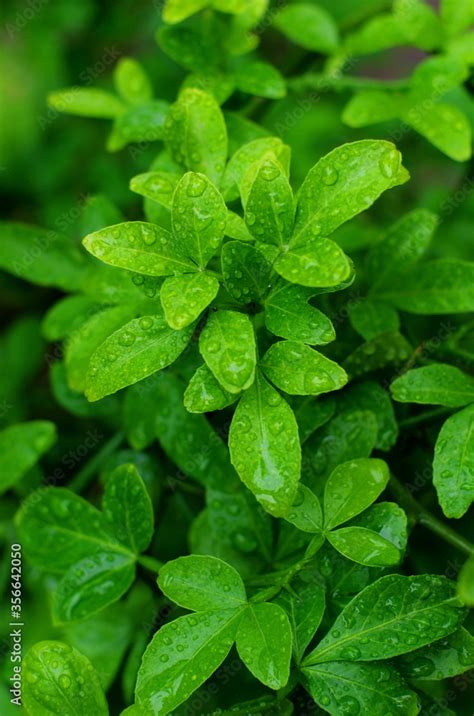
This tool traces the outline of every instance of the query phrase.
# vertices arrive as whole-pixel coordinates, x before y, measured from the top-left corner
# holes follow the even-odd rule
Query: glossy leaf
[[[374,414],[378,425],[376,447],[381,450],[388,450],[394,446],[398,437],[398,427],[392,402],[389,393],[375,381],[367,380],[352,384],[342,393],[337,395],[337,403],[340,411],[368,410]]]
[[[450,407],[459,407],[474,402],[474,379],[457,368],[446,364],[436,363],[431,365],[410,370],[392,383],[390,388],[394,399],[400,402],[410,402],[424,404],[435,404]]]
[[[196,370],[187,387],[184,396],[184,404],[187,410],[191,413],[200,413],[211,412],[217,410],[221,410],[230,405],[237,399],[238,395],[229,392],[224,389],[207,366],[204,364]]]
[[[120,542],[137,554],[146,550],[150,543],[153,533],[153,507],[145,485],[135,466],[130,464],[125,464],[115,469],[107,480],[103,500],[103,510],[111,531]]]
[[[270,288],[271,265],[257,248],[239,241],[229,241],[223,246],[221,254],[222,270],[226,289],[232,297],[241,303],[246,304],[254,302],[259,303]]]
[[[400,552],[404,551],[407,545],[408,535],[408,523],[407,516],[403,509],[395,503],[389,502],[379,502],[371,506],[361,514],[351,520],[348,524],[366,528],[377,533],[395,546]]]
[[[272,345],[262,359],[262,369],[270,380],[279,388],[289,394],[296,395],[317,395],[342,388],[347,383],[347,376],[344,370],[336,363],[309,347],[292,341],[281,341]],[[290,364],[292,371],[287,371]]]
[[[179,330],[185,328],[195,321],[214,299],[219,289],[219,282],[212,274],[200,272],[195,274],[172,277],[167,277],[160,290],[160,297],[167,323],[172,329]]]
[[[346,370],[350,377],[355,377],[360,376],[375,370],[378,370],[392,364],[398,365],[409,359],[412,353],[412,349],[406,338],[399,333],[386,332],[379,335],[356,348],[346,359],[343,364],[344,369]]]
[[[444,514],[448,517],[460,518],[464,515],[474,500],[474,405],[470,405],[448,418],[442,427],[436,442],[433,464],[433,480],[437,493],[439,502]]]
[[[88,117],[105,118],[114,118],[118,116],[125,110],[125,106],[122,101],[109,92],[93,87],[73,87],[52,92],[48,96],[48,103],[50,107],[62,113]]]
[[[294,525],[300,530],[311,533],[318,533],[322,532],[323,524],[323,519],[321,506],[318,499],[311,490],[304,485],[300,484],[294,501],[287,515],[285,515],[285,519]]]
[[[223,388],[230,393],[237,393],[250,387],[255,379],[256,352],[254,332],[252,324],[248,316],[234,311],[219,311],[211,315],[200,336],[199,343],[199,349],[207,365]]]
[[[237,89],[244,92],[260,97],[271,99],[280,99],[286,95],[286,87],[284,79],[276,67],[268,63],[259,61],[250,61],[245,63],[238,67],[233,76]]]
[[[404,656],[399,663],[404,676],[411,679],[436,681],[447,678],[451,678],[464,673],[474,667],[474,638],[466,629],[461,627],[451,635],[428,646]]]
[[[290,590],[283,590],[277,598],[277,603],[285,609],[289,619],[293,635],[293,650],[296,660],[300,661],[308,645],[319,628],[325,609],[325,588],[321,582],[307,583],[300,581],[297,583],[293,582]]]
[[[231,157],[226,167],[222,181],[222,191],[225,199],[228,201],[238,198],[243,178],[249,168],[270,152],[274,154],[282,166],[287,167],[289,159],[289,150],[278,137],[264,137],[249,142],[240,147]]]
[[[471,156],[472,132],[468,118],[457,106],[446,103],[430,103],[429,112],[415,100],[412,105],[401,115],[404,121],[450,158],[460,162],[468,160]]]
[[[292,633],[288,618],[284,610],[276,604],[264,603],[250,604],[243,614],[238,627],[236,638],[236,645],[240,658],[255,677],[264,684],[275,690],[282,688],[288,682],[292,647]]]
[[[351,266],[349,260],[335,242],[325,238],[319,238],[309,244],[290,249],[279,256],[274,265],[275,270],[284,278],[293,283],[297,283],[303,286],[325,288],[339,285],[351,275]]]
[[[0,431],[0,494],[15,486],[29,469],[33,467],[43,454],[49,450],[56,440],[56,429],[54,424],[48,421],[31,421],[10,426]]]
[[[280,9],[277,13],[273,22],[278,29],[296,44],[310,51],[326,54],[332,54],[337,48],[339,40],[337,27],[331,15],[319,6],[308,3],[298,2]]]
[[[166,0],[163,9],[163,20],[167,23],[172,24],[181,22],[191,15],[209,5],[209,0]]]
[[[363,299],[354,303],[349,303],[348,308],[350,320],[353,327],[366,341],[370,341],[375,338],[388,331],[393,332],[397,332],[400,327],[400,321],[396,309],[384,303],[368,299]]]
[[[244,394],[235,412],[230,429],[229,444],[231,459],[241,479],[267,511],[274,516],[283,516],[288,512],[295,499],[300,473],[301,455],[296,421],[293,412],[285,401],[261,376],[257,376],[253,386]]]
[[[130,189],[134,192],[154,201],[169,209],[171,208],[173,194],[177,184],[181,177],[177,174],[165,171],[151,171],[137,175],[130,180]]]
[[[73,713],[78,716],[88,716],[92,714],[99,716],[108,716],[109,712],[106,699],[102,689],[98,675],[87,658],[78,651],[59,641],[41,641],[33,645],[24,657],[23,667],[25,678],[23,686],[22,700],[26,713],[30,716],[62,716]],[[87,688],[83,689],[83,684],[87,684]]]
[[[133,105],[143,103],[152,99],[153,95],[153,90],[150,81],[141,65],[137,61],[130,57],[122,57],[117,64],[114,70],[114,82],[117,90],[122,99],[129,104]]]
[[[245,204],[245,220],[250,233],[260,242],[280,246],[284,245],[290,237],[293,228],[294,214],[294,206],[292,190],[283,167],[270,155],[261,161],[249,189]]]
[[[336,660],[369,661],[388,658],[412,651],[446,636],[455,631],[465,617],[465,613],[455,597],[455,585],[444,577],[425,574],[409,577],[398,575],[389,575],[381,578],[361,591],[347,606],[337,618],[329,632],[313,651],[305,659],[304,666]]]
[[[298,341],[312,345],[325,344],[334,340],[335,332],[331,322],[327,316],[317,309],[308,304],[312,291],[299,286],[284,284],[275,288],[265,301],[265,324],[269,331],[276,335],[291,341]]]
[[[387,465],[384,461],[375,458],[367,459],[362,458],[341,464],[332,472],[326,483],[324,497],[325,529],[332,529],[345,522],[360,513],[373,503],[385,488],[389,479],[389,471]]]
[[[199,612],[208,610],[223,609],[238,609],[243,607],[247,602],[244,584],[238,572],[232,567],[221,560],[211,556],[190,555],[186,557],[182,557],[167,563],[160,569],[158,581],[158,585],[167,597],[184,608]]]
[[[363,127],[397,118],[399,113],[399,98],[396,93],[391,93],[380,90],[370,90],[363,90],[354,94],[345,107],[342,115],[342,119],[344,123],[351,127],[358,128]]]
[[[364,565],[375,567],[394,566],[400,562],[401,555],[398,549],[389,541],[375,532],[364,527],[352,526],[354,527],[344,527],[328,533],[327,538],[333,547],[339,552],[349,559]]]
[[[458,580],[458,596],[462,603],[470,607],[474,606],[474,558],[471,556],[465,563],[462,568]]]

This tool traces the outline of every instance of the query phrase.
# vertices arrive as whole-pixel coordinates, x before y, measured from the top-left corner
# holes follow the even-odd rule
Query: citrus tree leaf
[[[297,283],[303,286],[323,288],[337,286],[346,280],[351,275],[351,265],[347,257],[334,241],[322,237],[314,240],[309,244],[289,249],[280,255],[274,263],[275,270],[284,278],[293,283]]]
[[[298,663],[319,627],[325,611],[325,589],[323,584],[319,582],[313,582],[307,583],[300,581],[291,585],[291,590],[283,590],[278,596],[276,601],[287,613],[293,633],[293,651]]]
[[[474,500],[474,405],[470,405],[448,418],[442,427],[436,442],[433,464],[433,481],[437,492],[439,504],[447,517],[461,518]]]
[[[110,526],[110,530],[119,541],[136,554],[140,554],[149,546],[153,533],[153,508],[150,497],[143,481],[136,467],[131,464],[125,464],[116,468],[107,479],[102,504],[105,517]]]
[[[164,282],[160,290],[160,297],[167,323],[172,329],[179,330],[185,328],[195,321],[214,299],[219,289],[219,281],[210,273],[198,272],[198,273],[172,277],[168,277]]]
[[[300,530],[311,533],[318,533],[322,532],[323,524],[323,519],[321,506],[319,500],[309,488],[302,484],[300,484],[294,501],[287,515],[285,515],[285,519],[294,525]]]
[[[335,549],[349,559],[364,565],[375,567],[393,566],[399,563],[401,558],[401,553],[391,542],[375,532],[364,527],[353,526],[338,529],[327,534],[327,539]]]
[[[232,297],[243,304],[255,302],[260,302],[269,289],[272,267],[261,252],[257,248],[239,241],[230,241],[223,245],[221,255],[222,271],[226,288]]]
[[[240,65],[234,73],[233,77],[236,87],[241,91],[260,97],[271,99],[280,99],[286,95],[286,87],[284,78],[274,66],[266,62],[256,61],[250,61]]]
[[[191,413],[200,413],[211,412],[217,410],[221,410],[237,400],[238,394],[228,392],[222,387],[205,363],[196,370],[186,389],[184,396],[184,404],[187,410]]]
[[[231,157],[225,169],[224,175],[222,179],[222,192],[227,202],[239,197],[242,181],[249,168],[257,162],[263,159],[266,154],[270,153],[274,154],[282,166],[286,169],[288,165],[289,157],[289,149],[278,137],[262,137],[248,142],[239,147]]]
[[[366,341],[370,341],[375,338],[388,331],[393,332],[397,332],[400,327],[400,321],[397,311],[393,307],[378,301],[369,299],[362,299],[359,301],[348,304],[348,310],[351,323],[353,327]]]
[[[292,341],[298,341],[312,345],[325,344],[334,340],[335,332],[331,322],[327,316],[317,309],[307,303],[313,292],[300,286],[283,284],[272,291],[265,302],[265,325],[273,334]]]
[[[293,193],[283,167],[270,154],[268,158],[264,158],[259,165],[249,189],[245,204],[245,220],[250,233],[260,242],[282,247],[289,238],[293,229],[294,211]]]
[[[157,202],[166,208],[171,209],[173,193],[182,175],[166,171],[151,171],[134,176],[130,182],[130,190],[151,200]]]
[[[462,627],[449,636],[421,649],[401,657],[398,663],[404,676],[411,679],[436,681],[447,678],[451,678],[466,672],[474,666],[474,638],[467,629]]]
[[[455,367],[447,364],[437,363],[410,370],[398,378],[392,383],[390,388],[393,398],[399,402],[410,402],[424,404],[435,404],[450,407],[459,407],[474,402],[474,378]]]

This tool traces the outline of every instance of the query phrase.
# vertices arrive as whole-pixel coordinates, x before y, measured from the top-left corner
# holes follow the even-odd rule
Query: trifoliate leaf
[[[193,325],[181,331],[175,331],[169,327],[162,315],[146,315],[131,321],[111,335],[96,349],[91,358],[86,381],[86,394],[89,400],[94,401],[141,380],[173,363],[186,347],[193,333]]]
[[[262,359],[262,369],[269,379],[280,389],[291,395],[316,395],[340,389],[347,383],[347,374],[340,366],[308,346],[292,341],[281,341],[272,345]],[[287,369],[291,365],[291,372]]]
[[[372,505],[361,514],[351,520],[348,524],[356,526],[363,527],[375,532],[390,542],[402,553],[405,549],[407,544],[408,534],[408,522],[406,512],[396,504],[389,502],[380,502]]]
[[[308,50],[325,54],[333,54],[337,48],[339,40],[337,26],[332,17],[328,12],[319,6],[303,2],[298,2],[279,9],[273,20],[274,25],[285,35],[296,44]]]
[[[351,275],[351,265],[347,257],[334,241],[322,237],[314,240],[310,243],[296,248],[290,248],[278,256],[274,264],[274,268],[282,277],[291,282],[310,287],[318,287],[323,288],[337,286],[346,280]]]
[[[327,534],[327,538],[333,547],[347,558],[358,563],[368,566],[377,567],[384,567],[393,566],[399,563],[401,558],[400,551],[388,540],[378,534],[378,533],[363,527],[353,526],[351,527],[345,527],[332,531]]]
[[[325,529],[332,529],[345,522],[360,513],[373,503],[385,488],[389,479],[389,471],[387,465],[383,460],[362,458],[343,463],[333,470],[326,483],[324,495]]]
[[[184,396],[184,404],[187,410],[191,413],[201,413],[210,412],[223,409],[234,402],[238,396],[225,390],[217,380],[205,363],[196,370],[187,387]]]
[[[201,334],[199,341],[199,349],[206,363],[216,378],[225,390],[231,393],[237,393],[250,387],[254,381],[256,362],[256,352],[254,330],[251,322],[248,316],[234,311],[219,311],[211,315]]]
[[[275,516],[283,516],[288,512],[295,499],[300,475],[301,456],[297,425],[293,412],[277,391],[272,388],[263,377],[258,375],[252,387],[244,394],[235,412],[230,429],[229,444],[232,462],[245,485],[252,491],[257,499],[268,512]]]
[[[436,442],[433,464],[433,481],[437,492],[439,504],[447,517],[461,518],[474,500],[474,405],[470,405],[448,418],[442,427]]]
[[[127,104],[135,105],[145,103],[151,100],[153,96],[153,89],[149,79],[140,63],[130,57],[122,57],[117,64],[114,70],[114,83],[118,93]]]
[[[158,585],[167,597],[184,608],[199,612],[218,609],[238,609],[244,607],[247,601],[244,584],[238,572],[232,567],[221,560],[210,556],[191,555],[186,557],[182,557],[167,563],[160,569],[158,581]]]
[[[203,272],[167,278],[160,289],[160,297],[167,323],[176,330],[181,330],[196,320],[216,296],[219,289],[219,282],[213,275]]]
[[[15,486],[27,472],[32,468],[45,452],[49,450],[56,440],[56,429],[54,424],[48,421],[31,421],[10,426],[0,431],[0,494]]]
[[[131,464],[125,464],[116,468],[111,474],[107,480],[102,504],[105,517],[110,527],[110,530],[120,542],[137,554],[146,550],[150,543],[153,533],[153,507],[145,485],[135,466]]]
[[[88,117],[112,119],[119,116],[126,108],[123,102],[109,92],[97,88],[89,87],[73,87],[52,92],[48,96],[48,103],[50,107],[62,113]]]
[[[410,402],[424,404],[435,404],[450,407],[461,407],[474,401],[474,378],[464,373],[459,369],[450,365],[438,363],[410,370],[392,383],[390,389],[394,400],[401,402]]]
[[[266,603],[249,604],[242,616],[236,635],[236,645],[240,658],[255,677],[267,686],[276,690],[282,688],[288,682],[292,647],[292,632],[288,618],[284,610],[276,604]]]
[[[294,341],[298,341],[313,345],[329,343],[335,339],[335,332],[331,322],[327,316],[317,309],[308,304],[313,292],[300,286],[284,284],[275,288],[265,301],[265,325],[275,335]]]
[[[284,245],[288,240],[293,229],[294,213],[293,193],[285,173],[281,165],[270,156],[261,162],[256,172],[245,201],[245,220],[250,233],[260,242],[280,246]]]

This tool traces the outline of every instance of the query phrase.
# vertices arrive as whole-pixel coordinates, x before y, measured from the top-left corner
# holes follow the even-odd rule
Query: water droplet
[[[189,197],[196,198],[202,195],[206,188],[206,184],[205,180],[201,177],[195,173],[189,180],[186,192]],[[199,157],[198,159],[193,159],[193,161],[199,161]]]
[[[328,186],[334,185],[338,181],[339,175],[337,169],[331,165],[326,165],[322,171],[321,175],[321,179],[324,184]]]

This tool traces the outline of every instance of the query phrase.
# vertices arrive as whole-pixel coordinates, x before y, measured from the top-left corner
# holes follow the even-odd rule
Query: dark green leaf
[[[153,533],[153,507],[144,483],[135,466],[131,464],[125,464],[116,468],[107,480],[103,500],[103,511],[111,531],[120,542],[137,554],[141,553],[149,546]]]
[[[395,380],[390,387],[393,398],[400,402],[406,402],[443,405],[449,407],[461,407],[474,401],[474,378],[451,365],[437,363],[427,366],[410,370]]]
[[[316,395],[340,389],[347,383],[347,376],[344,370],[337,364],[308,346],[292,341],[281,341],[272,345],[262,359],[262,369],[269,379],[280,389],[291,395]],[[292,371],[287,371],[290,364]]]
[[[265,322],[267,329],[276,335],[292,341],[299,341],[313,345],[330,343],[335,337],[335,331],[328,317],[320,311],[307,303],[312,295],[312,291],[296,285],[282,285],[274,289],[265,301]]]
[[[433,481],[437,491],[438,499],[444,513],[448,517],[460,518],[464,515],[474,500],[474,405],[470,405],[452,416],[444,423],[436,442],[433,466]]]

